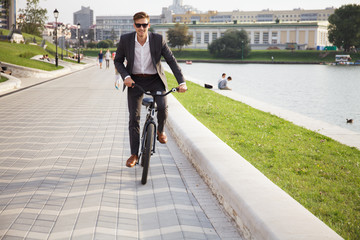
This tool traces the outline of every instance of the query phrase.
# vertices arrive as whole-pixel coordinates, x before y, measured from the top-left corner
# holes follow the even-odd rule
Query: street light
[[[241,41],[242,45],[242,61],[243,59],[243,51],[244,45],[244,41],[243,40]]]
[[[55,9],[53,13],[54,13],[55,21],[55,37],[56,51],[55,62],[55,66],[58,67],[58,59],[57,44],[57,19],[59,15],[59,13],[57,9]]]
[[[77,28],[78,34],[77,32],[78,40],[78,63],[80,63],[80,51],[79,53],[80,45],[80,38],[79,33],[80,27],[80,23],[77,24]]]

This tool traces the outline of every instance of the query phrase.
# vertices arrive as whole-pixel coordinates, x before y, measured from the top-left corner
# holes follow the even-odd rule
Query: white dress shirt
[[[157,72],[152,62],[150,50],[149,40],[149,36],[148,35],[146,41],[143,46],[138,42],[137,38],[137,34],[135,34],[135,51],[134,62],[133,71],[132,69],[133,74],[157,74]]]

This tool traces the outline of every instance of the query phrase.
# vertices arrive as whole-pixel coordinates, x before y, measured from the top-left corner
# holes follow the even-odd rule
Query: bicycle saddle
[[[147,107],[151,105],[151,103],[155,102],[154,101],[154,99],[152,98],[143,98],[142,103],[142,105]]]

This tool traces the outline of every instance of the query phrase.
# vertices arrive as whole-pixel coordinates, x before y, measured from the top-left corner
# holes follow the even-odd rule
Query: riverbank
[[[237,60],[190,60],[193,64],[194,63],[213,63],[232,64],[326,64],[323,62],[313,62],[289,61],[255,61]],[[180,63],[185,63],[189,61],[189,60],[179,59],[177,61]]]
[[[360,150],[344,145],[316,132],[308,130],[268,113],[260,111],[242,103],[220,95],[201,86],[188,82],[189,91],[185,94],[179,94],[175,95],[185,108],[223,141],[258,169],[276,184],[304,206],[320,219],[346,239],[355,239],[360,234],[359,223],[360,216],[356,208],[359,204],[360,174],[358,166],[360,162]]]
[[[273,64],[319,64],[330,63],[335,62],[335,55],[344,53],[338,51],[327,51],[305,50],[298,50],[294,51],[288,50],[252,50],[249,56],[244,59],[217,58],[211,55],[208,50],[196,49],[184,49],[180,51],[173,49],[173,53],[176,58],[179,62],[184,62],[190,60],[193,62],[200,62],[223,63],[250,63]],[[91,56],[96,57],[101,49],[87,49],[82,52],[87,56]],[[360,60],[360,53],[350,53],[352,61]],[[116,51],[116,48],[110,48],[110,52]]]

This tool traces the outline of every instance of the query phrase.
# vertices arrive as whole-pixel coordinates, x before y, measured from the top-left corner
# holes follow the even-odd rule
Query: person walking
[[[102,69],[103,55],[102,51],[101,49],[98,55],[98,59],[100,67],[100,69]]]
[[[146,91],[150,91],[154,92],[159,91],[165,93],[167,86],[167,80],[161,62],[162,55],[170,67],[178,83],[179,92],[185,92],[187,89],[186,82],[179,66],[173,54],[166,43],[165,39],[159,34],[149,32],[150,24],[150,18],[148,14],[144,12],[137,12],[133,17],[135,31],[122,35],[116,53],[114,63],[124,82],[124,86],[123,90],[128,87],[129,133],[130,141],[131,155],[126,163],[126,167],[134,167],[138,159],[138,154],[140,142],[140,122],[141,102],[144,94],[138,88],[134,88],[133,82],[140,86]],[[167,102],[166,97],[156,97],[157,110],[158,128],[157,134],[159,142],[163,144],[167,143],[167,137],[164,130],[164,126],[167,118]],[[126,67],[124,63],[125,58],[127,60]]]
[[[106,69],[110,68],[109,67],[110,60],[111,56],[111,54],[108,48],[105,54],[106,65]]]

